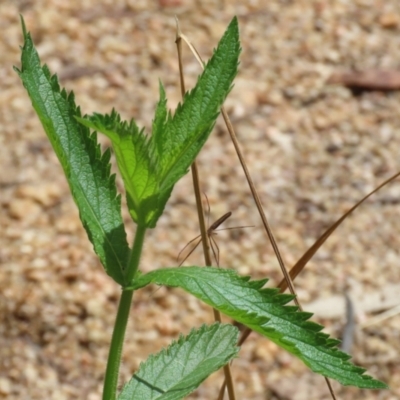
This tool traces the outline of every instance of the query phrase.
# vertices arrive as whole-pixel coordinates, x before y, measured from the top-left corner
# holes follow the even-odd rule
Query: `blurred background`
[[[234,14],[239,18],[242,53],[239,73],[226,105],[286,264],[290,268],[313,243],[344,212],[383,181],[400,170],[400,3],[396,0],[292,0],[214,1],[162,0],[152,2],[137,0],[114,1],[4,0],[0,3],[0,214],[0,399],[100,399],[103,377],[120,289],[103,271],[82,228],[64,176],[27,95],[12,66],[19,67],[22,38],[19,14],[23,15],[43,63],[58,75],[62,86],[74,92],[83,113],[109,112],[113,106],[127,119],[133,118],[149,132],[158,95],[158,79],[165,84],[169,107],[173,110],[181,99],[175,41],[175,14],[179,19],[182,31],[192,42],[204,59],[208,59]],[[300,301],[331,334],[341,338],[349,318],[345,311],[345,294],[354,306],[354,331],[350,333],[353,361],[392,387],[390,391],[374,392],[333,385],[340,399],[400,399],[400,318],[393,308],[400,304],[400,181],[393,182],[361,206],[326,242],[295,282]],[[261,223],[224,124],[220,119],[198,160],[203,188],[210,202],[210,224],[229,210],[234,214],[222,227],[251,225],[255,228],[222,231],[216,237],[220,250],[220,265],[257,278],[270,277],[269,287],[281,281],[281,273]],[[127,381],[143,360],[195,326],[212,321],[212,311],[179,290],[151,287],[135,294],[121,368],[121,383]],[[323,378],[312,374],[301,362],[258,335],[252,334],[232,367],[238,398],[255,400],[268,399],[306,400],[330,398]],[[155,229],[148,232],[142,263],[142,271],[176,264],[177,253],[199,232],[190,173],[176,185],[165,212]],[[189,399],[215,399],[223,376],[216,372]],[[191,88],[201,70],[188,48],[184,45],[184,63],[187,88]],[[203,265],[201,249],[194,252],[186,264]],[[134,228],[124,208],[129,240],[133,237]],[[105,138],[99,138],[104,148],[110,144]],[[389,309],[394,316],[384,317]]]

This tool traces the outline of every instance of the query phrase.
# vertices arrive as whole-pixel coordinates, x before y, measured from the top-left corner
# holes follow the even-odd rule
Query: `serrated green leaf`
[[[185,94],[183,103],[178,105],[173,117],[169,115],[164,128],[153,132],[155,142],[161,166],[161,189],[173,185],[185,174],[207,139],[219,114],[219,110],[232,87],[233,80],[237,73],[238,59],[240,52],[239,34],[237,17],[234,17],[220,41],[216,50],[200,76],[193,90]]]
[[[299,358],[315,372],[336,380],[343,384],[372,389],[385,389],[387,385],[364,374],[365,369],[355,366],[348,361],[350,357],[336,348],[338,341],[321,332],[322,326],[307,320],[310,314],[298,311],[297,307],[283,305],[294,298],[290,295],[282,295],[273,289],[260,289],[259,281],[251,282],[248,277],[240,277],[235,271],[220,268],[204,267],[181,267],[160,269],[141,276],[134,283],[132,288],[137,289],[152,283],[182,288],[216,309],[237,321],[260,333]]]
[[[146,226],[149,219],[151,219],[158,208],[159,187],[157,175],[156,160],[153,154],[151,139],[146,136],[143,131],[139,129],[133,119],[130,122],[122,121],[120,115],[113,110],[110,114],[103,115],[95,113],[89,119],[77,118],[79,122],[87,127],[104,134],[111,139],[115,153],[118,166],[123,179],[127,195],[127,202],[131,215],[135,222],[142,226]]]
[[[181,336],[178,341],[174,342],[166,349],[157,354],[151,355],[145,362],[141,364],[139,370],[125,386],[119,396],[117,400],[133,400],[137,399],[156,400],[180,400],[192,392],[211,374],[225,365],[236,356],[239,350],[237,346],[238,329],[230,325],[216,323],[210,326],[203,325],[200,329],[195,329],[186,337]]]
[[[167,105],[164,88],[160,82],[160,97],[153,122],[153,133],[149,138],[140,131],[134,122],[123,122],[115,110],[109,115],[95,114],[89,118],[78,120],[84,125],[105,134],[111,139],[127,193],[127,202],[133,219],[139,224],[153,228],[161,214],[176,182],[185,174],[206,141],[215,123],[219,110],[231,88],[233,80],[237,72],[238,58],[240,51],[237,19],[234,18],[228,28],[193,90],[185,95],[183,103],[178,105],[174,116],[167,112]]]
[[[56,76],[51,76],[47,66],[41,67],[40,59],[22,19],[24,38],[21,60],[21,70],[15,69],[19,75],[31,99],[34,108],[39,117],[41,122],[66,175],[73,197],[78,207],[81,219],[89,238],[107,273],[119,284],[124,285],[124,271],[129,255],[129,250],[121,214],[121,206],[120,197],[117,193],[114,175],[110,176],[110,152],[106,151],[102,156],[95,134],[91,135],[88,129],[78,124],[74,117],[80,117],[80,110],[75,104],[72,91],[69,96],[65,90],[61,90]]]
[[[168,113],[167,108],[167,102],[165,90],[161,81],[160,80],[159,85],[160,99],[157,105],[155,116],[152,127],[152,137],[154,138],[161,137],[167,117]]]

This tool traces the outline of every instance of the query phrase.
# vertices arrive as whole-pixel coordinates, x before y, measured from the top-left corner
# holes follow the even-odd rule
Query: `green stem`
[[[122,291],[111,342],[107,364],[103,390],[103,400],[116,400],[119,370],[121,360],[122,350],[133,295],[133,291]],[[137,226],[133,247],[127,270],[126,271],[126,282],[131,282],[138,268],[144,240],[146,228],[144,227]]]
[[[136,273],[138,269],[145,235],[146,227],[138,225],[136,230],[134,242],[132,250],[131,255],[125,275],[126,275],[126,281],[127,285],[131,284]]]
[[[123,291],[121,296],[110,347],[103,389],[103,400],[115,400],[116,398],[118,381],[119,369],[121,359],[123,343],[133,295],[133,291]]]

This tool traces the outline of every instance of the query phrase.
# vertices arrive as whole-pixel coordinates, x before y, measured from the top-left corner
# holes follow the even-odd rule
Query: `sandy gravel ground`
[[[82,228],[64,176],[12,65],[19,65],[22,37],[18,14],[23,14],[43,62],[59,75],[62,85],[75,93],[84,113],[109,111],[114,105],[125,118],[134,117],[140,125],[150,128],[160,78],[165,84],[170,107],[174,109],[180,98],[175,43],[175,14],[179,17],[183,31],[207,59],[233,15],[239,16],[242,49],[240,72],[226,104],[287,266],[292,266],[317,237],[346,210],[385,179],[400,170],[400,92],[354,91],[327,82],[332,73],[343,70],[400,69],[400,3],[396,0],[323,0],[217,1],[161,0],[154,2],[127,0],[112,1],[4,0],[0,4],[0,264],[0,399],[100,399],[106,360],[119,293],[118,287],[105,275]],[[369,200],[324,245],[296,282],[300,301],[311,306],[320,301],[327,306],[315,318],[328,326],[326,330],[340,338],[345,324],[343,301],[345,291],[353,298],[364,296],[356,309],[356,335],[351,352],[355,362],[392,387],[390,391],[374,392],[336,386],[338,399],[400,399],[400,315],[377,322],[373,317],[400,302],[400,182],[396,181]],[[270,286],[281,280],[281,273],[265,235],[229,138],[220,120],[199,159],[203,188],[210,201],[212,221],[227,211],[234,213],[225,226],[252,225],[256,228],[221,232],[218,236],[222,265],[259,278],[271,277]],[[148,355],[168,344],[179,332],[212,320],[212,311],[178,290],[148,288],[135,295],[124,351],[120,383],[126,381]],[[312,374],[298,361],[255,333],[243,347],[233,369],[239,399],[271,399],[308,400],[329,398],[323,379]],[[174,263],[179,250],[198,233],[191,179],[188,175],[176,186],[165,213],[155,230],[149,232],[142,263],[143,272]],[[217,372],[189,398],[194,399],[215,399],[222,376]],[[186,48],[184,58],[188,85],[192,85],[200,69]],[[189,262],[202,264],[201,251],[195,251]],[[125,212],[130,239],[134,228]],[[365,302],[373,298],[375,307],[365,307]],[[389,305],[378,305],[389,295]]]

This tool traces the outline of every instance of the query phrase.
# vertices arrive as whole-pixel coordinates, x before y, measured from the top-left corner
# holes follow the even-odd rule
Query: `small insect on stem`
[[[209,238],[210,242],[211,249],[217,264],[219,267],[219,248],[213,236],[216,232],[215,233],[216,229],[232,215],[232,212],[228,212],[214,222],[207,230],[207,234]],[[184,248],[180,251],[178,255],[177,260],[178,261],[183,251],[192,243],[197,240],[198,240],[194,247],[190,251],[186,256],[180,263],[179,266],[181,266],[186,260],[194,251],[198,247],[201,242],[201,235],[198,235],[193,239],[186,244]],[[215,244],[215,249],[214,247]]]
[[[208,234],[210,235],[212,232],[213,231],[215,230],[224,222],[232,215],[232,212],[228,212],[225,214],[217,220],[208,228],[207,233]]]
[[[211,225],[208,227],[207,232],[208,238],[209,236],[210,245],[214,258],[216,262],[217,266],[219,266],[219,260],[220,252],[219,247],[217,243],[214,238],[214,235],[218,235],[216,231],[237,229],[242,228],[253,227],[251,226],[241,226],[218,229],[217,228],[229,218],[232,214],[232,212],[228,212],[222,216],[218,219]],[[177,261],[179,261],[181,255],[188,246],[197,240],[197,242],[184,259],[180,262],[179,266],[181,266],[186,260],[195,250],[201,242],[201,235],[198,235],[193,239],[186,244],[184,248],[180,251],[177,257]],[[210,211],[208,208],[208,212]]]

